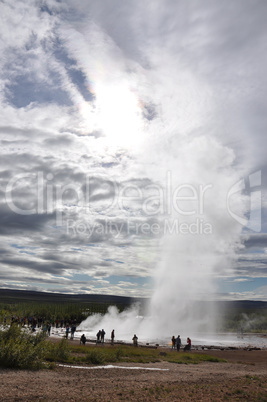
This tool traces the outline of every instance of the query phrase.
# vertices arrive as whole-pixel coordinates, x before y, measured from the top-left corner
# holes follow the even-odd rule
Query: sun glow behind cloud
[[[127,86],[127,83],[116,83],[114,82],[108,85],[100,83],[95,85],[96,95],[95,109],[92,117],[94,124],[96,130],[102,131],[108,144],[111,145],[126,147],[134,147],[138,145],[142,138],[142,132],[143,126],[142,117],[142,113],[138,98],[134,92]]]
[[[84,134],[95,135],[98,139],[98,145],[136,150],[140,147],[149,121],[144,116],[144,108],[147,92],[144,88],[147,84],[147,71],[133,60],[126,57],[117,44],[97,23],[88,22],[82,23],[78,31],[65,26],[60,31],[64,42],[67,46],[69,58],[76,60],[77,64],[86,78],[87,89],[92,95],[92,101],[81,101],[78,97],[76,101],[82,118],[80,129]]]

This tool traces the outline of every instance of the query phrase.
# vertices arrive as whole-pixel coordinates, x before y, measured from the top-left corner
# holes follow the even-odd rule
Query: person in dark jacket
[[[85,345],[86,341],[86,338],[84,334],[83,334],[80,339],[80,344],[81,344]]]
[[[176,345],[178,353],[180,351],[181,343],[181,339],[179,334],[176,340]]]
[[[176,341],[175,336],[172,336],[171,340],[172,344],[172,349],[176,349],[175,348]]]
[[[101,332],[103,331],[99,330],[97,334],[96,333],[97,340],[96,344],[99,343],[100,343]]]
[[[133,343],[133,345],[137,347],[138,345],[138,338],[135,333],[133,339],[132,337]]]
[[[113,329],[111,333],[111,343],[113,346],[114,342],[115,334],[114,329]]]
[[[101,343],[104,343],[105,332],[104,329],[102,329],[101,334]]]

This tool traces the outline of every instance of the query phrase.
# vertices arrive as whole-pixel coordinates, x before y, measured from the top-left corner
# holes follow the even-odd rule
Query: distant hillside
[[[220,301],[216,302],[219,306],[229,309],[233,308],[242,310],[259,309],[263,309],[267,308],[267,302],[261,301],[240,300],[239,300],[237,301]]]
[[[65,303],[63,302],[73,303],[77,302],[84,303],[105,303],[130,305],[130,304],[138,302],[145,302],[146,299],[140,298],[136,298],[121,296],[110,295],[88,294],[77,294],[79,295],[68,294],[52,293],[32,291],[20,290],[0,289],[0,302],[5,303],[18,303],[34,301],[34,302],[57,303]]]
[[[77,302],[84,303],[104,303],[129,305],[133,303],[139,302],[142,304],[149,300],[145,298],[136,298],[123,296],[92,294],[66,294],[42,292],[21,290],[0,289],[0,302],[8,303],[31,302],[29,301],[52,303],[62,303],[66,302],[73,303]],[[198,304],[202,303],[203,307],[211,303],[216,303],[220,310],[226,309],[229,310],[234,309],[246,311],[251,309],[255,310],[267,308],[267,302],[260,301],[241,300],[243,301],[225,301],[209,302],[207,301],[197,302]]]
[[[218,311],[228,310],[227,311],[233,310],[248,311],[252,310],[267,309],[267,302],[261,301],[239,300],[237,301],[203,301],[193,302],[193,304],[196,303],[201,306],[204,308],[211,304],[211,303],[216,305]]]

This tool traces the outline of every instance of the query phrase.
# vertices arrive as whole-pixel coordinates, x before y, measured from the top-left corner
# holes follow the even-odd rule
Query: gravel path
[[[44,370],[33,372],[24,370],[18,371],[1,369],[0,396],[0,401],[117,401],[121,400],[134,401],[151,401],[155,400],[174,401],[178,400],[189,401],[209,401],[232,400],[267,401],[267,350],[255,351],[233,350],[235,351],[208,351],[204,353],[226,359],[228,363],[203,363],[195,365],[188,365],[163,362],[146,364],[134,364],[130,363],[116,364],[111,369],[85,370],[59,366],[52,370]],[[133,370],[124,368],[120,366],[128,367],[160,368],[167,371]]]

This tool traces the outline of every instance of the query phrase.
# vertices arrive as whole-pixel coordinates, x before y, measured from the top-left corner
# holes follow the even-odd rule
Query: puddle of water
[[[139,367],[135,367],[117,366],[112,365],[98,366],[91,367],[79,366],[73,366],[69,365],[59,364],[60,367],[63,367],[77,369],[117,369],[122,369],[137,370],[141,370],[160,371],[169,371],[169,369],[153,368]]]

